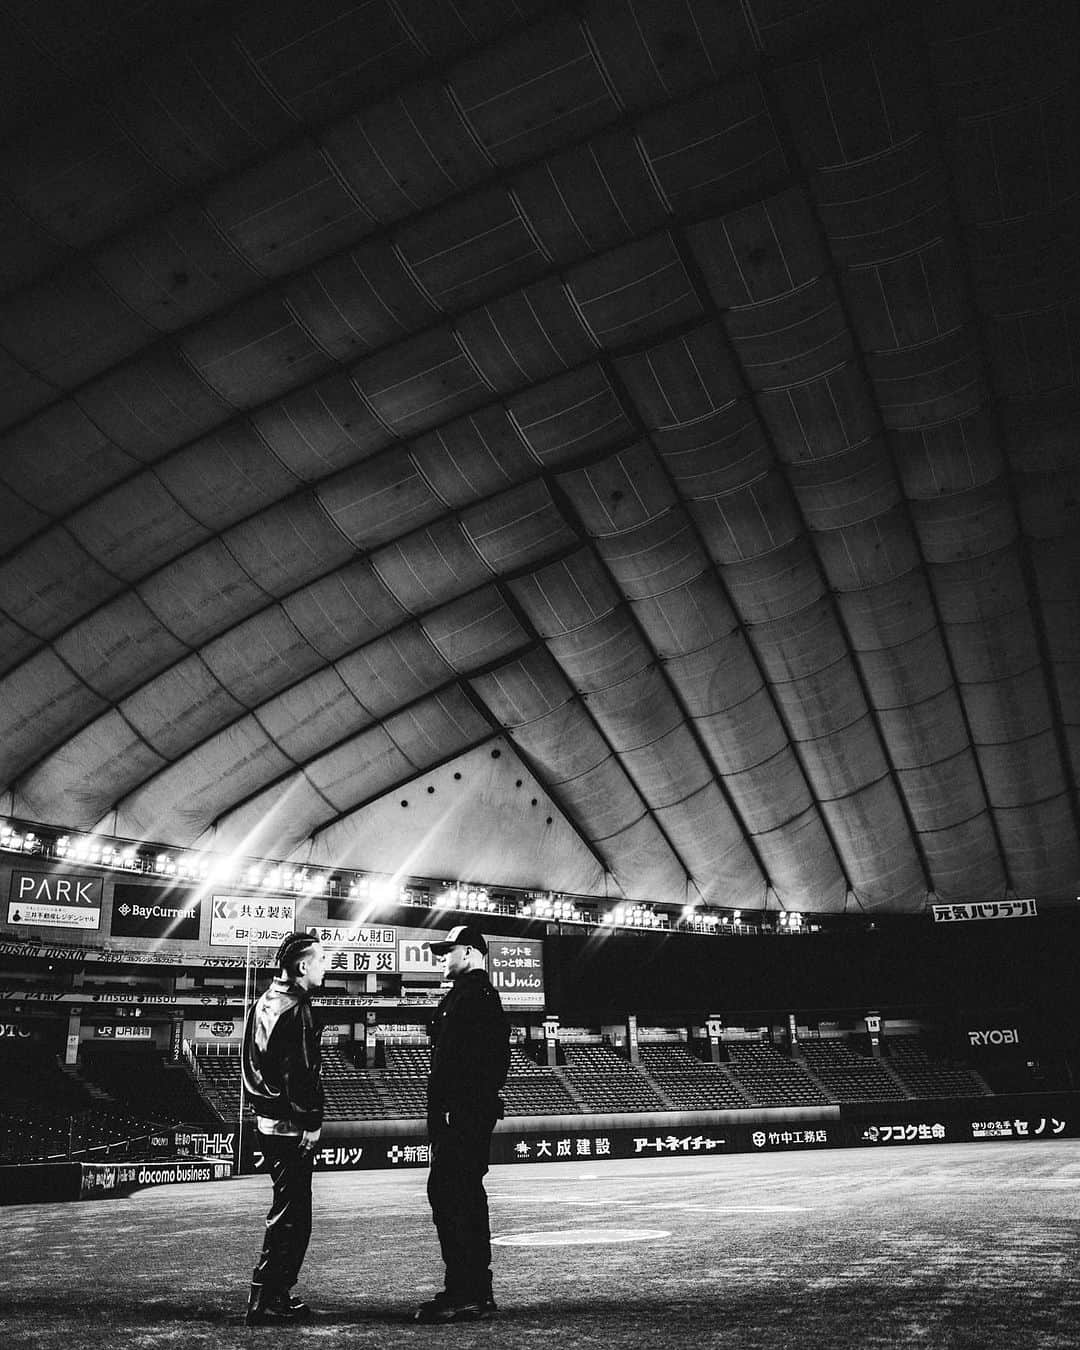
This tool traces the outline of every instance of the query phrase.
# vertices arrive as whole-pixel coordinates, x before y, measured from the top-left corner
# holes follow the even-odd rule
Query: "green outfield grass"
[[[863,1350],[921,1346],[924,1350],[1071,1350],[1080,1340],[1080,1141],[830,1150],[807,1154],[498,1167],[489,1175],[499,1316],[488,1322],[435,1328],[410,1325],[409,1314],[441,1282],[437,1248],[427,1211],[423,1171],[317,1175],[315,1232],[300,1288],[317,1310],[315,1321],[295,1331],[243,1328],[241,1312],[270,1189],[264,1177],[147,1190],[124,1199],[0,1210],[0,1312],[4,1345],[49,1350],[186,1350],[278,1344],[335,1347],[584,1347],[703,1350],[707,1347]]]

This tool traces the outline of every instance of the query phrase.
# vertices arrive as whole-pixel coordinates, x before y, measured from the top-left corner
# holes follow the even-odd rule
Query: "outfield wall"
[[[135,1190],[159,1185],[192,1184],[226,1180],[234,1173],[232,1163],[209,1160],[173,1159],[168,1161],[101,1163],[67,1162],[0,1166],[0,1205],[42,1203],[104,1198],[129,1194]]]
[[[613,1158],[711,1156],[735,1153],[793,1152],[836,1147],[906,1147],[949,1143],[1080,1137],[1080,1092],[883,1103],[865,1103],[776,1109],[510,1118],[497,1123],[490,1160],[496,1164],[533,1165],[561,1161],[601,1162]],[[318,1170],[396,1169],[428,1166],[429,1152],[424,1121],[327,1122],[316,1156]],[[256,1131],[244,1131],[242,1171],[259,1170],[260,1155]]]
[[[498,1122],[490,1155],[493,1164],[532,1166],[555,1162],[601,1163],[610,1159],[709,1156],[743,1153],[785,1153],[845,1147],[923,1147],[937,1144],[1080,1138],[1080,1092],[957,1099],[704,1112],[518,1117]],[[0,1205],[63,1201],[123,1195],[146,1186],[223,1180],[235,1174],[237,1146],[243,1174],[261,1171],[262,1157],[256,1130],[233,1131],[232,1127],[177,1126],[169,1134],[169,1143],[196,1155],[107,1163],[63,1162],[0,1167]],[[426,1169],[430,1156],[424,1120],[327,1122],[315,1157],[317,1171]],[[156,1146],[167,1142],[164,1131]]]

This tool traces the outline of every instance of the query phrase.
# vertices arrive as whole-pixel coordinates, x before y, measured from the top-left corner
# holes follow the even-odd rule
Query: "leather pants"
[[[253,1273],[252,1298],[263,1303],[279,1296],[287,1296],[297,1279],[308,1247],[312,1225],[312,1177],[314,1158],[313,1151],[301,1152],[299,1137],[259,1134],[267,1169],[273,1182],[273,1200],[267,1216],[263,1248]]]

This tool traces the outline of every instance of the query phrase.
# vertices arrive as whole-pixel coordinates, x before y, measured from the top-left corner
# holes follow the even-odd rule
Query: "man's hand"
[[[321,1126],[311,1130],[306,1130],[302,1133],[299,1146],[301,1152],[313,1152],[315,1147],[319,1140],[321,1135]]]

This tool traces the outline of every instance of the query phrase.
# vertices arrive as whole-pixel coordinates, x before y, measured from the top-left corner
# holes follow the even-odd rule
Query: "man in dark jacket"
[[[312,1223],[312,1177],[315,1149],[321,1133],[324,1100],[320,1074],[319,1035],[314,1025],[309,993],[323,983],[327,958],[316,936],[296,931],[283,940],[276,957],[280,973],[253,1006],[245,1025],[242,1050],[242,1077],[247,1100],[256,1114],[261,1148],[273,1182],[273,1201],[266,1220],[264,1245],[253,1275],[246,1317],[247,1325],[291,1323],[311,1315],[306,1303],[291,1295],[309,1243]]]
[[[427,1119],[431,1161],[427,1191],[445,1265],[445,1289],[418,1309],[414,1318],[421,1322],[447,1322],[479,1318],[495,1311],[490,1268],[491,1254],[488,1206],[482,1179],[488,1169],[491,1136],[497,1119],[504,1113],[500,1094],[509,1066],[509,1030],[499,997],[484,968],[488,945],[477,927],[467,924],[453,928],[445,940],[427,944],[432,952],[444,958],[444,971],[453,986],[439,1004],[432,1029],[433,1045],[427,1097]]]

